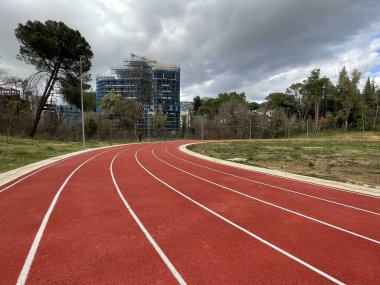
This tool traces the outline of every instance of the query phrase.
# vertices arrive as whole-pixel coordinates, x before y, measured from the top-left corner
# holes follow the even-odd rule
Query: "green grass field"
[[[74,142],[52,141],[34,139],[16,138],[7,138],[3,136],[0,136],[0,173],[10,170],[32,163],[49,158],[72,152],[83,150],[81,142]],[[86,147],[89,148],[99,147],[109,145],[107,142],[100,142],[90,141],[86,143]]]
[[[232,160],[236,159],[240,163],[266,168],[326,179],[335,181],[348,182],[373,186],[380,187],[380,135],[373,133],[355,133],[351,134],[347,133],[346,134],[337,136],[332,135],[326,138],[321,137],[308,140],[303,139],[283,140],[260,140],[249,142],[219,142],[194,145],[190,146],[189,149],[209,156],[226,160]]]

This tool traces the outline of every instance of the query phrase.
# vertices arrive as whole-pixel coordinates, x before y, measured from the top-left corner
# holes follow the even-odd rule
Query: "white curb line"
[[[195,144],[199,143],[189,143],[181,146],[179,148],[181,151],[190,155],[213,162],[234,167],[257,172],[263,173],[271,175],[299,181],[314,184],[335,188],[341,189],[345,190],[373,196],[380,197],[380,189],[373,188],[345,183],[326,180],[318,178],[311,177],[290,173],[285,172],[277,170],[266,169],[248,165],[241,164],[234,162],[215,158],[200,154],[187,149],[187,146]],[[200,143],[204,142],[199,142]]]
[[[23,166],[19,168],[15,169],[2,173],[0,173],[0,186],[1,186],[17,178],[49,164],[74,156],[88,152],[96,150],[110,147],[121,146],[121,144],[119,145],[113,145],[96,148],[87,149],[58,156],[47,159]]]

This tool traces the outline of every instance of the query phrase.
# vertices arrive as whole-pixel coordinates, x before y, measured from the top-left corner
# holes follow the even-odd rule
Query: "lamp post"
[[[150,124],[150,110],[148,110],[148,141],[150,142],[151,141],[151,137]]]
[[[83,86],[82,69],[82,62],[81,57],[83,56],[80,56],[80,82],[81,100],[81,108],[82,126],[82,133],[83,147],[85,150],[85,139],[84,122],[84,112],[83,95]]]
[[[251,141],[252,138],[252,124],[251,115],[250,113],[249,120],[249,125],[250,129],[249,130],[249,135]]]
[[[204,140],[204,120],[203,122],[204,119],[202,115],[201,126],[201,140]]]

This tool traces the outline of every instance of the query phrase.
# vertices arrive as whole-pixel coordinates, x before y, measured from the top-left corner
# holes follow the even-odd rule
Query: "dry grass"
[[[194,145],[189,147],[194,151],[213,157],[227,160],[228,159],[239,158],[244,159],[238,163],[241,163],[266,168],[279,170],[293,173],[336,181],[354,183],[374,187],[380,187],[380,137],[379,133],[348,133],[335,136],[306,139],[301,138],[281,140],[261,140],[234,142],[219,142]]]

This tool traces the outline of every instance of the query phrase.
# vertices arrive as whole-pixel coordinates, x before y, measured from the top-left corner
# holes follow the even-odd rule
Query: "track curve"
[[[194,157],[180,151],[177,147],[189,142],[164,142],[119,146],[96,150],[70,158],[0,186],[0,284],[67,284],[71,283],[92,284],[326,284],[378,284],[380,280],[380,200],[372,197],[346,192],[217,164]]]

